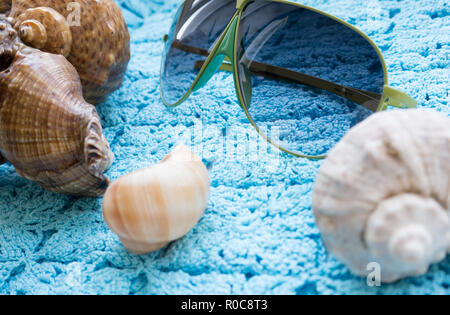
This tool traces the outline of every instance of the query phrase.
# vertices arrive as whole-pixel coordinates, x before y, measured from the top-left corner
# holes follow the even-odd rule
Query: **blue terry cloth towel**
[[[269,148],[255,159],[238,149],[243,142],[264,148],[264,142],[255,132],[238,104],[231,74],[223,72],[217,73],[206,86],[177,108],[169,109],[163,106],[159,94],[159,75],[164,33],[168,31],[181,0],[116,0],[123,12],[130,30],[132,58],[122,87],[97,108],[108,140],[116,157],[114,164],[107,175],[113,180],[129,172],[158,162],[180,141],[190,144],[202,132],[201,140],[192,147],[210,168],[211,186],[210,200],[204,216],[190,233],[160,251],[140,256],[129,253],[121,244],[117,236],[109,230],[102,217],[101,198],[74,198],[45,191],[37,185],[20,177],[9,164],[0,166],[0,294],[450,294],[450,258],[432,266],[426,275],[402,280],[394,284],[377,287],[367,287],[366,280],[353,276],[346,267],[327,252],[321,240],[311,209],[311,199],[314,181],[322,162],[292,157]],[[380,48],[386,60],[391,85],[408,93],[418,100],[420,108],[431,108],[449,115],[448,96],[450,37],[450,21],[448,0],[303,0],[305,4],[337,16],[357,27],[370,36]]]

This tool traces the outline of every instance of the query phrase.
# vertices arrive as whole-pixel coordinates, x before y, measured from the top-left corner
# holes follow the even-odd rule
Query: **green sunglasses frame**
[[[218,70],[233,72],[235,88],[240,106],[244,111],[249,121],[260,135],[268,142],[282,151],[293,155],[299,157],[311,159],[323,159],[327,155],[310,156],[291,151],[284,148],[269,139],[254,122],[247,109],[241,89],[239,85],[238,74],[238,65],[236,61],[238,35],[240,22],[243,11],[247,3],[255,0],[236,0],[236,11],[226,28],[202,65],[194,81],[189,89],[181,99],[173,104],[167,103],[163,96],[162,87],[162,80],[160,80],[160,90],[163,103],[168,107],[174,107],[179,105],[191,96],[191,94],[204,86]],[[377,46],[368,36],[352,25],[336,17],[311,7],[304,5],[282,0],[272,0],[272,2],[278,2],[292,5],[310,10],[328,17],[350,28],[365,38],[373,47],[377,53],[383,65],[385,84],[380,102],[375,112],[385,111],[390,106],[401,108],[417,108],[417,102],[405,93],[388,86],[388,73],[385,61],[380,50]],[[162,78],[163,65],[162,64],[160,77]],[[167,34],[163,40],[167,42]]]

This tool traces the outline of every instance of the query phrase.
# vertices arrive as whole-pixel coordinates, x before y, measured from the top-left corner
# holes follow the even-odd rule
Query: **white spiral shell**
[[[329,154],[321,169],[316,181],[313,199],[314,214],[324,242],[330,252],[347,265],[353,273],[363,276],[368,274],[367,265],[373,262],[379,263],[381,267],[381,281],[392,282],[407,276],[424,274],[427,270],[430,264],[442,260],[450,249],[450,118],[437,112],[420,110],[402,110],[385,112],[374,115],[351,130]]]

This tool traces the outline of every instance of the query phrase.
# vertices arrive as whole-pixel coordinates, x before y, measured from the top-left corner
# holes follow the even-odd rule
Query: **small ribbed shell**
[[[423,110],[398,110],[376,114],[353,128],[330,152],[316,180],[313,198],[313,207],[317,224],[322,233],[323,240],[329,251],[348,266],[352,272],[358,275],[366,275],[371,271],[367,269],[369,263],[376,262],[381,265],[381,281],[392,282],[410,275],[423,274],[431,264],[444,258],[450,247],[450,119],[444,115],[436,112]]]
[[[108,186],[108,180],[103,174],[112,163],[113,155],[102,133],[102,128],[95,107],[85,102],[81,93],[81,85],[76,70],[63,56],[46,53],[24,45],[14,56],[9,67],[0,72],[0,155],[12,164],[20,175],[54,192],[80,196],[100,196]]]
[[[69,24],[72,38],[71,51],[67,54],[67,58],[77,70],[83,86],[83,95],[87,102],[95,104],[105,101],[108,95],[120,87],[122,83],[130,57],[130,39],[126,23],[120,9],[113,0],[12,0],[12,7],[9,16],[16,19],[30,8],[45,7],[53,9],[63,16]],[[46,28],[47,36],[59,36],[54,31],[58,33],[61,28]],[[80,25],[75,25],[78,21],[77,15],[78,5],[80,10]]]
[[[68,24],[64,16],[63,16],[53,9],[46,7],[40,7],[36,8],[28,9],[16,18],[14,27],[18,32],[21,39],[26,45],[54,54],[60,54],[67,57],[71,51],[72,41],[72,35]]]

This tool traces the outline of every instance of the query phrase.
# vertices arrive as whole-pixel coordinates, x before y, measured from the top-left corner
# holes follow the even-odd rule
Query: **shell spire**
[[[20,24],[20,35],[23,41],[31,46],[35,47],[39,49],[43,48],[47,42],[47,35],[45,27],[38,21],[34,20],[27,20]]]
[[[426,272],[430,264],[444,259],[450,240],[445,238],[450,237],[450,217],[437,201],[432,198],[422,197],[416,194],[406,193],[388,199],[380,203],[368,220],[364,237],[370,253],[379,261],[388,266],[391,272],[395,271],[401,274],[422,274]]]
[[[65,18],[54,9],[46,7],[38,7],[25,10],[25,12],[21,14],[14,20],[15,24],[14,27],[19,33],[19,35],[25,44],[44,51],[55,54],[60,54],[67,57],[71,51],[72,41],[72,34],[69,26]]]

